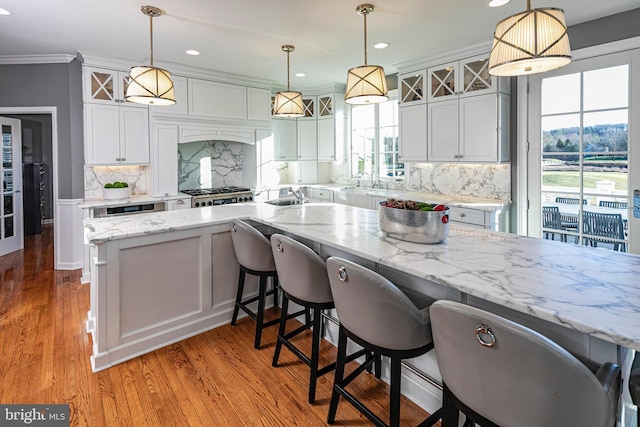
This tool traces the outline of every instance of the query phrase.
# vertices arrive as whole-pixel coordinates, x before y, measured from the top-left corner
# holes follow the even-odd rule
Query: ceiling
[[[361,0],[33,0],[0,0],[0,7],[12,12],[10,16],[0,16],[0,56],[56,54],[75,54],[79,51],[130,59],[133,65],[145,65],[149,57],[149,18],[140,12],[140,6],[147,4],[161,8],[166,14],[154,19],[154,60],[169,69],[172,63],[260,78],[278,85],[286,85],[286,55],[281,49],[282,44],[293,44],[296,48],[291,55],[291,86],[300,89],[316,87],[330,83],[345,83],[347,69],[364,64],[363,39],[363,18],[355,12]],[[375,12],[367,17],[368,63],[383,66],[387,74],[397,72],[395,65],[483,43],[489,46],[497,21],[527,8],[525,0],[517,0],[498,8],[488,8],[488,0],[392,0],[374,0]],[[559,7],[564,9],[568,26],[639,7],[639,0],[546,0],[534,0],[532,7]],[[373,44],[384,41],[390,44],[385,50],[374,49]],[[200,56],[190,56],[185,53],[188,48],[202,52]],[[299,72],[307,73],[305,78],[295,77]]]

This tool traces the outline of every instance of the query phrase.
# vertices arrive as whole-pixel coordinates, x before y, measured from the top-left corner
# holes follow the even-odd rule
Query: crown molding
[[[62,63],[69,63],[77,57],[75,55],[61,54],[45,54],[41,55],[12,55],[0,56],[0,64],[6,65],[29,64],[39,64]]]
[[[417,59],[400,63],[394,65],[400,74],[411,72],[448,62],[455,61],[469,57],[491,52],[492,40],[488,40],[456,50],[452,50],[435,53],[435,54]]]

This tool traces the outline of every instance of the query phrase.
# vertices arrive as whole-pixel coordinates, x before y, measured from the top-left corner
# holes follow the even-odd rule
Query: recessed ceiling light
[[[491,0],[489,4],[490,7],[499,7],[509,3],[510,0]]]
[[[307,75],[304,73],[296,73],[295,76],[298,77],[304,77]]]
[[[0,8],[0,15],[9,15],[12,14],[8,11],[4,9]]]
[[[196,50],[187,50],[186,52],[187,54],[195,56],[200,55],[200,52]]]
[[[388,47],[389,45],[390,44],[383,42],[381,42],[374,45],[374,48],[379,49],[383,49]]]

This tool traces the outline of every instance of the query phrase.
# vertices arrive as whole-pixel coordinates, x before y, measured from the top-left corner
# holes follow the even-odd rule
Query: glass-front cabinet
[[[334,113],[333,108],[333,94],[328,94],[326,95],[318,96],[317,100],[318,108],[318,118],[325,118],[332,117]]]
[[[299,119],[316,119],[316,96],[304,97],[304,95],[302,99],[303,103],[303,110],[304,116]]]
[[[449,97],[478,95],[486,92],[495,91],[494,80],[488,71],[489,59],[488,55],[482,55],[429,68],[427,71],[428,77],[429,97],[429,101],[443,100]]]
[[[426,70],[422,70],[416,72],[404,74],[399,76],[398,86],[400,90],[399,97],[399,105],[425,103],[426,101]]]
[[[85,102],[114,104],[123,102],[126,91],[130,78],[128,72],[105,69],[89,67],[85,67],[85,71],[84,75],[85,81],[85,94],[84,98]]]

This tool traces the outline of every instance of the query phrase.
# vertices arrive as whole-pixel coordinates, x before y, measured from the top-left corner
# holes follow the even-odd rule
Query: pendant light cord
[[[153,16],[151,15],[149,15],[150,21],[150,64],[152,68],[153,66]]]
[[[367,28],[366,24],[367,20],[367,16],[368,12],[364,12],[363,14],[364,20],[364,64],[366,67],[367,63]]]
[[[290,50],[287,50],[287,91],[290,91]]]

